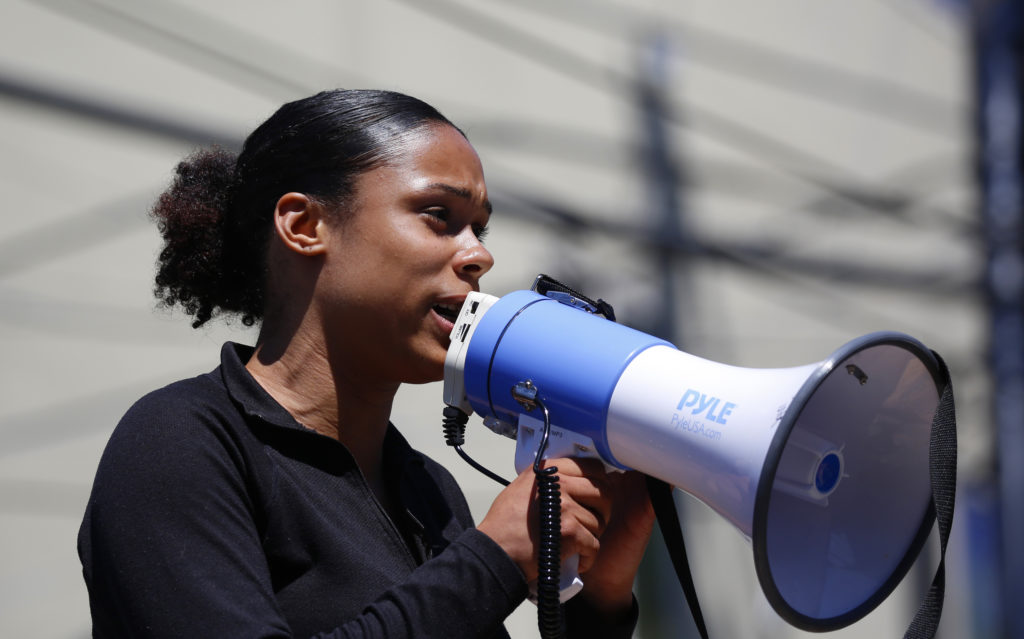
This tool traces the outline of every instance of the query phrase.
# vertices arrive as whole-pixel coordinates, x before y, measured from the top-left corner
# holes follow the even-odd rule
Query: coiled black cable
[[[544,428],[533,466],[538,490],[539,534],[537,596],[538,614],[538,626],[542,639],[556,639],[563,636],[563,620],[559,592],[560,581],[561,523],[561,491],[556,467],[542,468],[543,455],[546,449],[550,431],[550,416],[547,408],[537,396],[533,401],[542,409],[544,416]]]
[[[530,400],[543,410],[544,416],[544,428],[533,466],[538,490],[539,534],[537,593],[538,627],[542,639],[560,639],[563,635],[563,619],[559,593],[560,577],[561,527],[561,491],[556,467],[545,468],[541,466],[549,437],[551,424],[548,409],[538,397]],[[443,412],[443,428],[446,444],[454,448],[459,455],[475,469],[501,484],[507,486],[509,482],[478,463],[462,450],[466,425],[470,416],[457,407],[446,406]]]

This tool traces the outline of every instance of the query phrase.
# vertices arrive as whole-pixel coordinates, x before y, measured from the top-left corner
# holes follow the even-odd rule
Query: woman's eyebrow
[[[431,189],[440,190],[471,202],[474,197],[470,190],[445,183],[433,183],[426,186],[426,189]],[[489,216],[492,212],[493,208],[489,200],[485,199],[483,205]]]

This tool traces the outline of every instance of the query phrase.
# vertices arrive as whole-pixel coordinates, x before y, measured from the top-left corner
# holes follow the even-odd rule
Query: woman
[[[409,96],[381,91],[329,91],[285,105],[249,137],[237,159],[222,151],[202,151],[179,165],[176,180],[153,209],[165,241],[156,278],[158,297],[195,315],[195,327],[222,313],[262,324],[255,349],[226,343],[217,370],[152,392],[133,406],[118,425],[101,460],[78,542],[97,636],[238,637],[475,637],[506,636],[501,622],[523,599],[537,572],[533,474],[525,472],[501,492],[477,527],[453,478],[433,461],[412,450],[388,419],[398,384],[440,380],[454,313],[494,262],[482,241],[491,211],[479,158],[460,130],[431,107]],[[631,586],[654,520],[642,481],[632,474],[606,475],[597,465],[557,459],[563,494],[562,555],[580,554],[586,588],[565,607],[570,636],[629,636],[637,616]]]

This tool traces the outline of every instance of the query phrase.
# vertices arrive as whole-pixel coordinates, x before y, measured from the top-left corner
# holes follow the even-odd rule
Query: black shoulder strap
[[[936,633],[943,608],[945,584],[944,562],[954,511],[956,484],[957,440],[955,410],[951,378],[946,364],[938,354],[933,352],[940,368],[940,372],[944,379],[944,386],[932,424],[929,457],[933,504],[939,533],[940,557],[936,572],[929,590],[903,639],[931,639]]]
[[[665,482],[647,475],[648,490],[663,537],[679,582],[684,594],[701,639],[709,639],[689,566],[681,527],[673,496],[673,487]]]

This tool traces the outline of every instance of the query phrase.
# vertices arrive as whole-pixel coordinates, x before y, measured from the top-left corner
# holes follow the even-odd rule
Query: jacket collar
[[[245,364],[255,351],[253,347],[227,341],[221,349],[221,373],[224,384],[230,397],[246,415],[283,428],[307,430],[259,384],[246,368]]]
[[[230,397],[246,415],[274,426],[309,433],[315,432],[303,426],[260,385],[244,366],[254,352],[254,347],[226,341],[221,350],[221,373],[224,384]],[[392,471],[402,468],[412,459],[422,465],[422,461],[394,425],[389,423],[384,443],[384,463]]]

